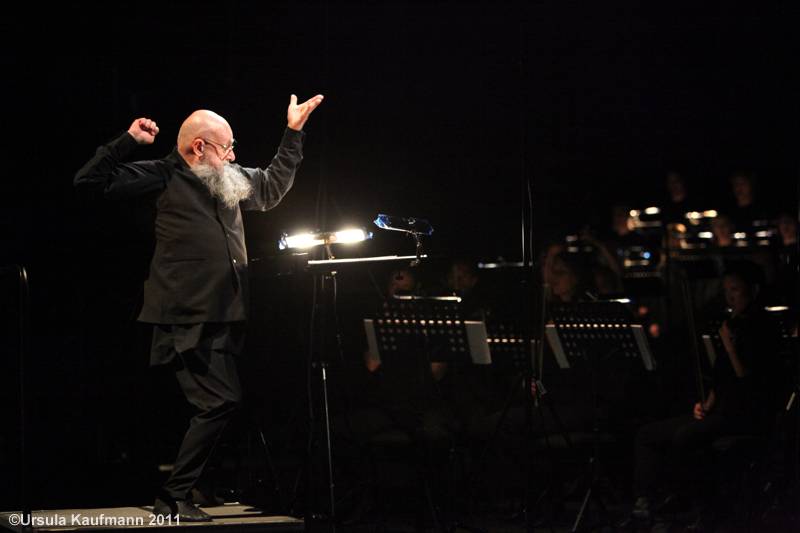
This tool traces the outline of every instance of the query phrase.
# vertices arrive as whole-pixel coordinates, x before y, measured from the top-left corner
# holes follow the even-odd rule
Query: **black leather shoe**
[[[190,502],[179,500],[168,501],[161,498],[157,498],[154,503],[153,514],[156,516],[168,516],[177,517],[177,520],[188,522],[208,522],[212,520],[211,516],[200,509]]]

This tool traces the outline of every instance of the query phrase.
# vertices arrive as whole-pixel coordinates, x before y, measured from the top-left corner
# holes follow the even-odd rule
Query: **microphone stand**
[[[410,234],[414,237],[416,244],[415,253],[416,257],[410,264],[411,268],[417,266],[421,263],[421,258],[423,254],[422,234],[417,232],[413,232]]]
[[[533,206],[530,179],[523,170],[522,180],[523,196],[524,200],[521,209],[522,260],[524,272],[523,340],[530,356],[526,357],[526,367],[523,378],[523,393],[525,397],[525,437],[527,453],[525,453],[525,489],[523,513],[526,531],[530,533],[534,532],[532,511],[533,465],[531,450],[533,442],[533,416],[534,402],[538,407],[540,389],[539,374],[544,336],[545,318],[543,313],[538,322],[534,327],[534,292],[536,260],[533,251]],[[541,304],[540,311],[544,313],[546,303],[544,290],[540,290]],[[531,392],[535,382],[535,393]],[[534,338],[537,341],[534,348]]]

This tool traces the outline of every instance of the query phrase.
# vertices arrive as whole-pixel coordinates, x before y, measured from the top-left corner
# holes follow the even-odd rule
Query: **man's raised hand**
[[[292,94],[290,98],[290,103],[287,112],[287,121],[288,127],[298,131],[302,129],[310,114],[323,100],[324,96],[320,94],[313,97],[301,104],[297,104],[297,96]]]
[[[147,118],[139,118],[134,120],[127,132],[135,139],[138,144],[152,144],[159,130],[155,121]]]

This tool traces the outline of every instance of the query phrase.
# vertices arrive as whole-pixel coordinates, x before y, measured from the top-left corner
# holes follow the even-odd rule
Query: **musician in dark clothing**
[[[793,308],[796,313],[798,305],[798,250],[798,222],[796,213],[782,212],[777,220],[778,238],[776,245],[776,278],[772,288],[772,301],[780,302]]]
[[[183,521],[208,521],[211,517],[190,502],[190,493],[202,474],[220,436],[239,407],[242,397],[235,357],[241,352],[248,309],[247,259],[241,210],[267,210],[278,204],[291,187],[302,157],[303,127],[311,112],[323,101],[320,94],[299,105],[292,94],[287,114],[288,125],[277,153],[267,168],[245,168],[235,163],[233,130],[224,118],[206,109],[194,112],[182,123],[174,151],[162,159],[126,163],[139,145],[152,144],[159,130],[155,121],[145,118],[136,119],[125,134],[98,149],[94,157],[75,175],[75,187],[99,191],[108,199],[124,199],[150,193],[158,194],[155,224],[156,245],[144,291],[144,302],[138,321],[154,324],[151,365],[171,364],[186,398],[199,411],[191,421],[169,477],[155,502],[154,515],[178,515]]]
[[[375,485],[381,482],[380,471],[375,468],[382,464],[379,459],[388,451],[398,452],[405,459],[408,473],[412,479],[428,479],[438,473],[452,442],[455,429],[455,418],[442,397],[440,382],[448,371],[448,363],[437,359],[434,349],[421,338],[401,345],[396,353],[382,354],[365,349],[362,360],[351,370],[352,388],[356,391],[354,408],[336,418],[332,423],[337,430],[333,437],[340,484],[354,483],[355,504],[346,514],[348,524],[361,521],[370,508]],[[381,295],[385,305],[395,296],[422,295],[416,269],[403,268],[392,271]]]
[[[638,518],[650,518],[651,499],[665,469],[666,460],[669,455],[679,466],[689,461],[691,453],[702,449],[723,435],[760,435],[767,431],[775,408],[771,393],[774,386],[780,333],[758,302],[759,285],[750,268],[735,267],[723,276],[724,296],[732,314],[718,330],[725,351],[717,356],[713,371],[713,386],[706,399],[695,404],[693,413],[645,425],[638,432],[635,443],[635,489],[638,497],[632,514]]]
[[[697,208],[696,202],[691,199],[689,193],[686,181],[682,175],[674,170],[667,173],[665,181],[668,196],[661,205],[661,217],[664,224],[669,224],[685,222],[685,214],[691,211],[695,211]]]
[[[737,231],[749,231],[753,228],[756,221],[764,221],[770,218],[769,209],[758,199],[756,177],[754,173],[745,171],[733,173],[730,180],[731,192],[733,200],[727,207],[722,210],[724,214],[728,215]]]
[[[365,373],[359,372],[360,408],[348,414],[344,426],[346,430],[339,437],[345,442],[341,451],[347,455],[352,444],[358,447],[369,447],[371,438],[388,431],[401,431],[425,447],[439,448],[449,446],[450,432],[449,424],[452,418],[447,412],[442,400],[438,384],[447,371],[447,362],[433,360],[429,349],[421,339],[416,350],[405,351],[390,361],[382,361],[378,354],[366,351],[363,358]],[[410,269],[399,269],[391,273],[386,285],[386,296],[390,299],[395,295],[418,294],[419,286],[415,272]]]

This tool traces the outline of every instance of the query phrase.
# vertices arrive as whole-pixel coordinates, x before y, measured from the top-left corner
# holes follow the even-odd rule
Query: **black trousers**
[[[223,323],[219,324],[201,324],[186,326],[157,326],[154,335],[154,351],[157,345],[163,352],[165,346],[172,346],[171,363],[174,367],[177,380],[188,402],[196,408],[197,412],[191,420],[182,442],[171,474],[162,489],[165,496],[177,500],[187,500],[192,489],[200,478],[224,430],[236,414],[242,404],[242,392],[235,358],[241,349],[245,326],[241,323]]]
[[[637,496],[647,496],[652,494],[658,487],[668,469],[673,474],[692,470],[694,453],[709,445],[723,435],[747,433],[751,432],[751,425],[744,422],[744,417],[715,413],[710,413],[702,420],[697,420],[690,414],[651,423],[641,427],[636,436],[635,443],[635,464],[634,479]]]

